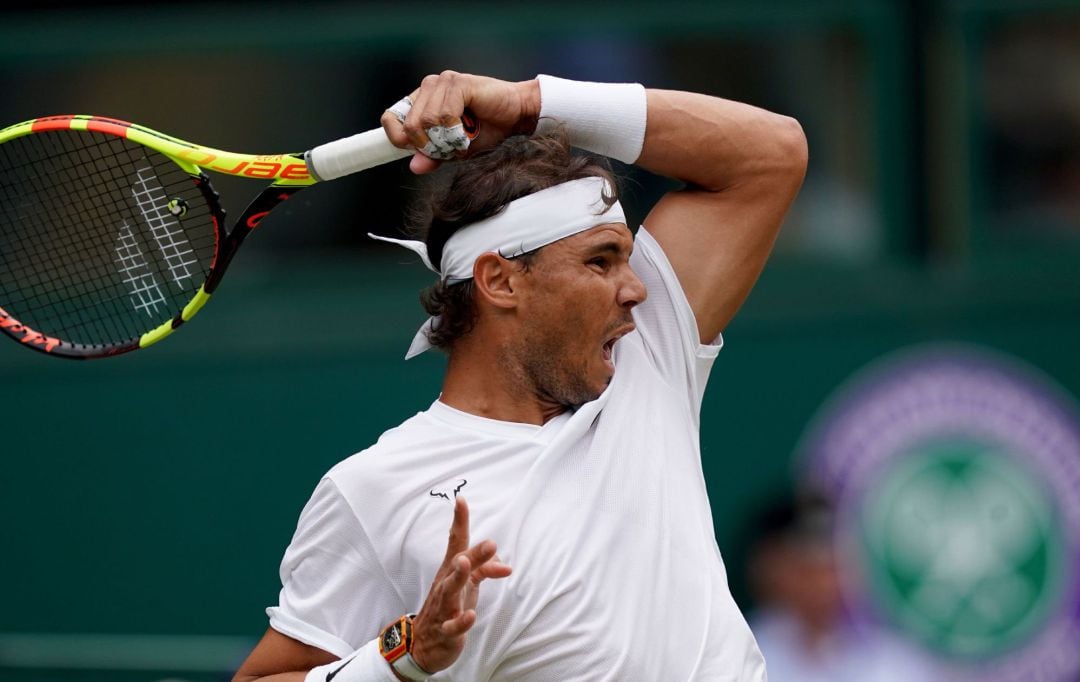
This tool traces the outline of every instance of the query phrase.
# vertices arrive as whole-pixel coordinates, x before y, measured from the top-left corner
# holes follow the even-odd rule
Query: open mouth
[[[616,339],[612,339],[603,344],[602,348],[602,352],[605,362],[611,363],[613,349]]]
[[[613,368],[612,354],[615,343],[621,338],[635,329],[635,325],[629,324],[618,329],[616,334],[607,340],[602,346],[602,353],[604,361]]]

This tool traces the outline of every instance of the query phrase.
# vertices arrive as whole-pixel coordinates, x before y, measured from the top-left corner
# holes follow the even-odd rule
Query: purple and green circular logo
[[[935,345],[908,349],[878,361],[845,383],[816,417],[801,449],[807,476],[834,499],[838,514],[837,541],[849,605],[863,619],[886,623],[936,654],[952,679],[1009,680],[1080,680],[1080,420],[1073,399],[1049,378],[1013,357],[971,346]]]

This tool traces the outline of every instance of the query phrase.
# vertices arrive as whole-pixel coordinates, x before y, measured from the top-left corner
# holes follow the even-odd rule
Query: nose
[[[620,284],[617,297],[618,304],[628,310],[645,301],[647,297],[647,291],[643,283],[633,270],[628,265],[624,267],[624,273],[623,280]]]

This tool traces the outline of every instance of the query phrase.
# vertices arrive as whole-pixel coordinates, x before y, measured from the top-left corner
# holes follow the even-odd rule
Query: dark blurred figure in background
[[[826,498],[813,492],[775,498],[758,513],[753,525],[747,564],[748,584],[755,606],[748,621],[764,656],[770,679],[776,682],[928,682],[942,678],[934,674],[930,660],[915,649],[886,632],[855,624],[846,612],[841,581],[842,572],[834,550],[833,509]]]

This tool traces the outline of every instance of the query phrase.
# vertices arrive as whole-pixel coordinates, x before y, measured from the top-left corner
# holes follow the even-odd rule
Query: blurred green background
[[[811,147],[809,173],[769,265],[726,337],[703,408],[702,447],[718,537],[739,603],[752,606],[741,574],[741,524],[752,507],[791,484],[793,453],[817,409],[846,377],[884,353],[923,341],[967,341],[1017,356],[1080,395],[1080,1],[1042,0],[625,2],[618,6],[583,0],[524,4],[387,2],[255,3],[39,3],[4,12],[0,30],[0,125],[51,114],[90,113],[130,120],[204,145],[246,152],[300,152],[323,141],[376,126],[381,110],[412,89],[425,74],[449,68],[520,81],[541,72],[587,80],[635,80],[652,87],[694,90],[756,104],[800,119]],[[365,238],[366,231],[394,234],[420,185],[400,162],[308,190],[269,219],[246,245],[210,306],[174,337],[146,352],[87,364],[57,360],[0,342],[1,518],[0,680],[226,680],[267,625],[263,609],[277,600],[277,567],[301,508],[322,473],[434,399],[440,385],[442,358],[401,359],[422,314],[416,295],[430,278],[408,255]],[[635,221],[670,183],[633,168],[618,167],[627,179],[625,205]],[[233,215],[257,189],[253,183],[213,179]]]

